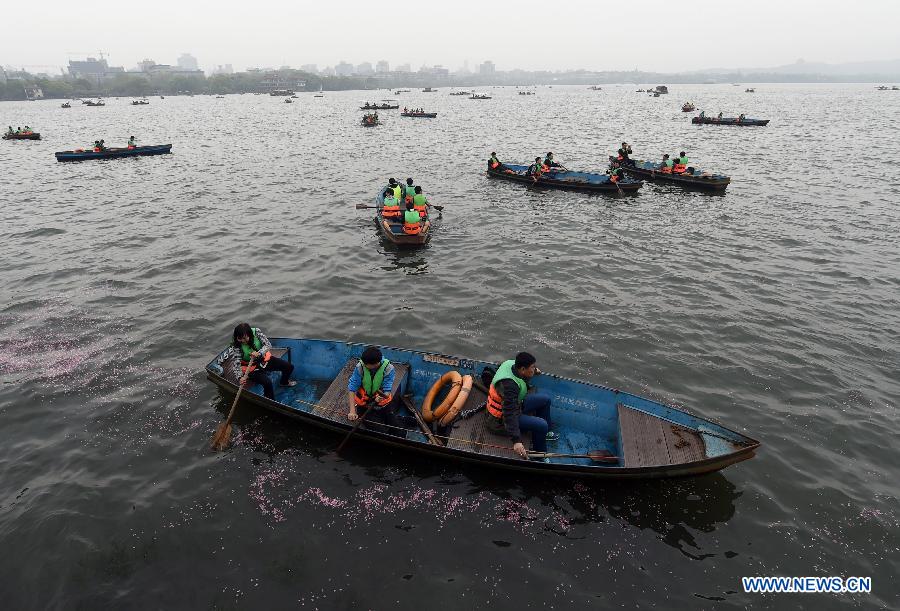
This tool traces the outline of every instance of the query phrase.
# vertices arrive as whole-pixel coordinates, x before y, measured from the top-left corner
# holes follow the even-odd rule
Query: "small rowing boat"
[[[627,174],[640,177],[676,183],[684,187],[692,187],[707,190],[724,191],[730,183],[730,177],[723,175],[706,172],[691,167],[687,168],[687,172],[678,174],[662,171],[662,164],[639,160],[632,160],[633,164],[620,164],[614,155],[609,157],[611,167],[620,168]]]
[[[635,192],[643,185],[642,181],[627,178],[621,179],[616,183],[610,180],[610,176],[603,174],[559,170],[555,169],[548,173],[544,173],[535,181],[533,177],[528,171],[529,166],[504,163],[495,169],[488,168],[488,176],[522,183],[529,185],[562,189],[581,190],[595,192]]]
[[[431,221],[427,219],[421,226],[420,234],[408,234],[403,231],[403,222],[398,219],[387,219],[382,216],[383,200],[383,193],[389,187],[385,186],[374,196],[374,203],[376,207],[376,212],[375,223],[383,237],[390,242],[400,247],[415,247],[422,246],[428,243],[432,237],[433,229]],[[401,205],[401,211],[406,206]]]
[[[425,118],[437,118],[437,112],[432,113],[422,112],[423,113],[404,112],[400,115],[404,117]]]
[[[41,140],[41,134],[36,132],[31,132],[23,133],[7,133],[3,135],[3,139],[8,140]]]
[[[497,363],[409,349],[382,346],[379,348],[395,369],[393,396],[398,415],[398,426],[375,425],[356,429],[354,442],[378,444],[421,455],[418,463],[437,469],[441,467],[434,460],[463,461],[479,469],[486,467],[563,477],[600,479],[674,478],[716,472],[728,466],[754,457],[760,442],[688,411],[620,390],[543,372],[532,380],[540,392],[550,395],[553,429],[560,438],[549,446],[547,460],[525,460],[511,450],[512,443],[503,431],[499,431],[484,407],[487,392],[480,380],[487,367],[497,368]],[[292,378],[299,383],[284,388],[273,381],[275,400],[264,397],[261,385],[250,385],[241,394],[241,401],[295,419],[299,422],[345,435],[354,427],[347,418],[347,382],[360,361],[365,344],[306,338],[271,338],[272,354],[294,364]],[[457,413],[445,423],[442,418],[426,423],[431,410],[422,410],[428,392],[446,374],[452,372],[475,379],[468,394],[461,396]],[[231,379],[231,362],[225,360],[222,373],[214,366],[218,356],[205,366],[206,377],[223,391],[233,396],[238,390],[237,380]],[[377,451],[366,454],[373,460],[393,460]],[[530,432],[521,441],[530,446]],[[440,419],[443,429],[434,425]]]
[[[56,152],[55,156],[58,162],[128,157],[158,155],[171,153],[172,144],[157,145],[141,146],[130,148],[108,148],[102,151],[97,152],[92,150],[79,150]]]
[[[481,95],[474,94],[469,97],[469,99],[476,100],[485,100],[492,99],[492,97],[485,94]]]
[[[720,119],[715,117],[698,117],[692,117],[692,124],[720,125],[743,126],[764,126],[768,124],[769,120],[734,117],[724,117]]]
[[[683,112],[693,112],[697,109],[696,108],[692,103],[688,102],[688,103],[683,104],[682,109]]]
[[[390,110],[399,109],[399,105],[381,104],[379,105],[367,105],[359,107],[361,111],[362,110]]]

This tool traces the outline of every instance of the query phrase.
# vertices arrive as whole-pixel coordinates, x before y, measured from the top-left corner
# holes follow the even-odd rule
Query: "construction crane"
[[[99,54],[101,60],[105,59],[104,55],[109,55],[101,50],[99,51],[77,52],[66,52],[68,56],[77,55],[81,55],[86,57],[95,54]]]

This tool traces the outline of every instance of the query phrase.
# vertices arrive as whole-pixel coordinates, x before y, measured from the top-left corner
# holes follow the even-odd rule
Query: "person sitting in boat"
[[[24,126],[23,134],[28,134],[32,133],[32,131],[30,127],[26,125],[27,126]]]
[[[393,194],[396,199],[398,203],[403,203],[403,190],[402,186],[394,178],[390,178],[388,187],[393,191]]]
[[[742,112],[738,117],[737,122],[740,123],[744,121],[745,116]]]
[[[664,154],[660,168],[661,172],[666,173],[671,173],[674,165],[673,161],[670,158],[670,154]]]
[[[550,430],[552,424],[550,415],[551,399],[549,395],[537,392],[529,393],[529,382],[538,372],[535,357],[527,352],[519,352],[514,359],[504,361],[498,368],[492,379],[488,391],[487,408],[493,430],[504,432],[512,438],[514,452],[523,458],[528,459],[528,453],[521,440],[523,432],[532,432],[532,445],[535,452],[546,452],[546,441],[557,441],[558,435]]]
[[[624,175],[624,171],[620,168],[615,168],[610,171],[610,176],[609,180],[613,183],[617,183]]]
[[[631,146],[626,142],[622,142],[620,148],[617,152],[617,161],[622,165],[628,165],[632,163],[630,159],[629,155],[633,152]]]
[[[541,176],[543,172],[542,168],[543,166],[542,161],[540,157],[536,157],[534,163],[529,166],[527,170],[527,174],[531,175],[536,182]]]
[[[17,126],[16,132],[14,133],[18,134],[21,134],[22,132],[21,126]]]
[[[407,107],[404,106],[403,111],[403,113],[409,114],[408,109],[407,111]]]
[[[405,204],[406,208],[404,212],[403,221],[403,232],[408,235],[418,235],[422,230],[422,225],[423,217],[415,208],[414,204],[410,201]]]
[[[414,208],[420,215],[423,219],[427,218],[427,210],[430,206],[425,195],[422,191],[422,186],[415,186],[414,191],[413,204]]]
[[[133,135],[129,138],[127,146],[128,149],[132,149],[136,148],[136,141],[134,136]]]
[[[403,198],[400,203],[409,203],[413,201],[415,196],[415,187],[413,183],[413,180],[410,176],[406,181],[406,185],[403,185]]]
[[[502,164],[499,160],[497,156],[496,152],[492,152],[488,163],[489,169],[494,170],[502,170]]]
[[[239,324],[234,328],[232,342],[217,358],[213,368],[220,376],[224,373],[222,365],[227,360],[230,364],[229,377],[233,380],[241,380],[243,373],[250,369],[245,383],[250,382],[262,385],[265,397],[275,400],[273,385],[267,372],[276,371],[281,372],[280,383],[283,387],[294,386],[298,383],[290,378],[295,366],[283,359],[271,355],[271,343],[259,328],[254,328],[245,322]]]
[[[699,116],[700,119],[705,119],[705,111],[700,111]]]
[[[395,197],[393,188],[388,187],[383,194],[383,206],[381,210],[382,217],[391,221],[395,220],[399,221],[402,214],[401,208],[398,199]]]
[[[544,159],[543,166],[547,168],[545,171],[552,171],[553,168],[562,168],[562,165],[556,162],[553,158],[553,152],[548,152]]]
[[[723,118],[723,113],[720,111],[718,114],[717,119],[720,120]]]
[[[401,430],[393,405],[393,389],[395,378],[395,369],[388,359],[384,358],[379,348],[369,345],[363,352],[348,381],[348,397],[349,411],[347,417],[352,423],[361,417],[360,410],[366,415],[366,423],[376,423],[371,429],[393,435],[405,436],[405,432]],[[387,427],[376,426],[379,422]]]
[[[96,140],[93,145],[93,151],[96,152],[100,152],[103,150],[101,146],[100,140]]]

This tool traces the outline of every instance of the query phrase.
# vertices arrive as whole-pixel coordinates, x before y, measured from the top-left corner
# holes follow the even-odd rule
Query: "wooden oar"
[[[350,438],[355,432],[371,410],[375,406],[375,402],[371,402],[362,415],[357,420],[349,432],[337,448],[335,452],[340,453]]]
[[[529,457],[536,458],[588,458],[594,462],[607,463],[618,463],[620,458],[604,450],[596,450],[585,454],[548,453],[535,452],[531,451],[528,452]]]
[[[210,446],[212,450],[220,451],[225,449],[230,442],[231,430],[231,423],[242,391],[247,382],[247,379],[251,371],[252,361],[247,368],[246,372],[239,381],[239,387],[232,405],[225,422],[221,423],[217,428],[211,440]]]

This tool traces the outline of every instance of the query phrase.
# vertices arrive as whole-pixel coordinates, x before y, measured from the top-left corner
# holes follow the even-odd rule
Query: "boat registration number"
[[[470,369],[474,367],[474,362],[467,360],[441,356],[437,355],[425,354],[422,359],[427,362],[442,364],[448,366],[456,367],[464,369]]]

